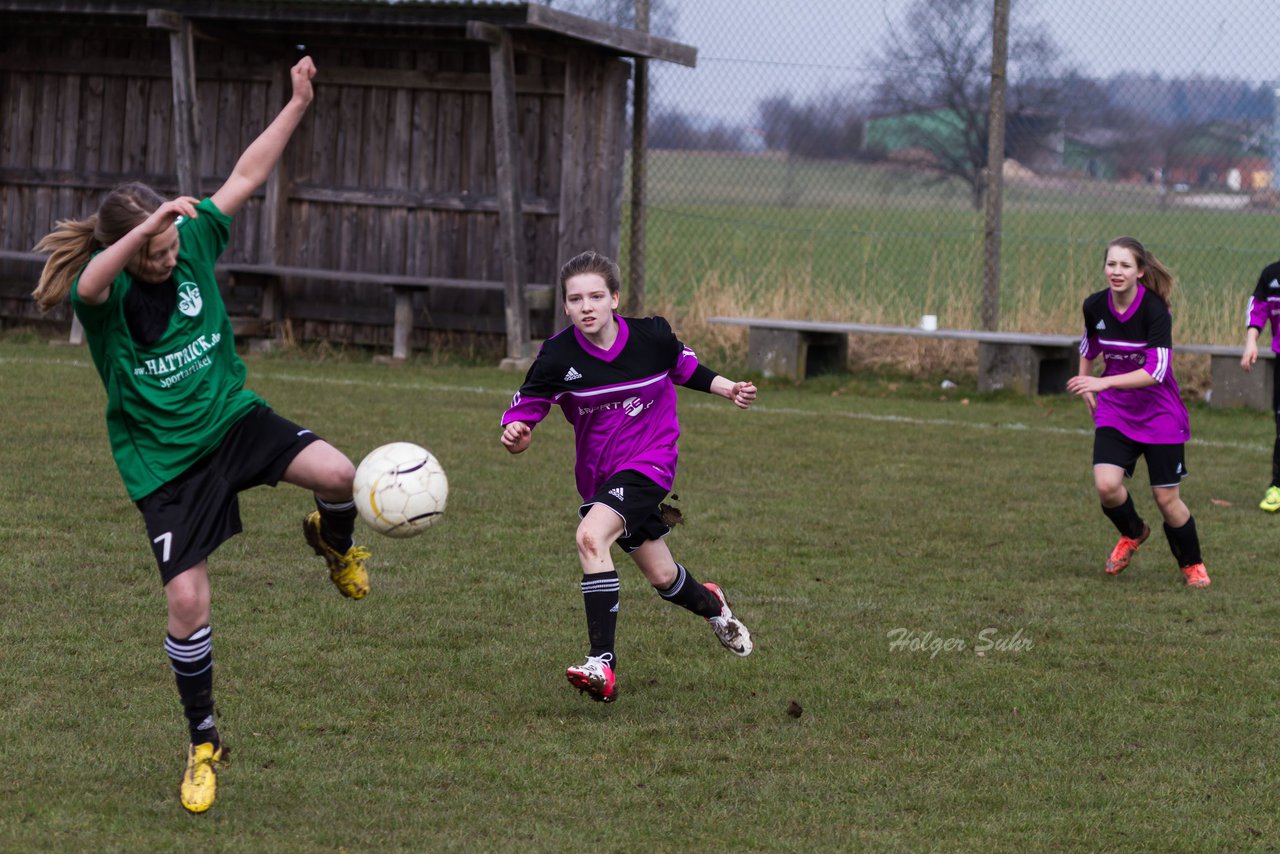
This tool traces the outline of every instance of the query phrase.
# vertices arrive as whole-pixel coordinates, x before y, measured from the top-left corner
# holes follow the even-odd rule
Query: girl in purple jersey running
[[[675,561],[663,538],[670,530],[661,506],[675,479],[679,430],[676,409],[676,384],[715,394],[746,410],[757,396],[753,383],[731,381],[702,366],[692,350],[680,343],[663,317],[625,318],[618,315],[620,280],[617,264],[602,255],[588,251],[566,262],[558,275],[570,326],[546,340],[502,420],[501,442],[512,455],[524,452],[531,443],[533,429],[556,404],[574,429],[576,453],[575,477],[582,501],[576,537],[589,644],[585,663],[567,668],[567,680],[597,702],[615,700],[617,660],[614,647],[620,584],[609,550],[615,542],[628,553],[661,597],[706,618],[722,645],[738,656],[748,656],[754,647],[749,632],[716,584],[698,582],[686,568]]]
[[[1123,236],[1108,243],[1104,269],[1109,287],[1086,298],[1083,308],[1085,328],[1081,343],[1079,374],[1068,381],[1067,389],[1083,399],[1096,424],[1092,468],[1103,511],[1122,535],[1106,561],[1106,573],[1114,576],[1123,571],[1151,531],[1138,515],[1124,481],[1133,474],[1139,456],[1145,456],[1153,494],[1164,521],[1164,532],[1187,585],[1202,588],[1211,584],[1202,560],[1194,519],[1180,496],[1179,482],[1187,473],[1184,457],[1185,442],[1190,438],[1188,415],[1171,368],[1172,328],[1169,299],[1175,283],[1174,275],[1135,239]],[[1094,377],[1090,369],[1100,354],[1105,362],[1101,376]]]
[[[1241,360],[1241,368],[1249,373],[1258,359],[1257,339],[1267,324],[1271,324],[1271,350],[1280,357],[1280,276],[1280,260],[1265,267],[1260,274],[1249,302],[1245,345]],[[1280,370],[1273,370],[1273,382],[1272,407],[1275,414],[1276,431],[1272,459],[1272,479],[1259,506],[1262,510],[1274,513],[1280,510]]]

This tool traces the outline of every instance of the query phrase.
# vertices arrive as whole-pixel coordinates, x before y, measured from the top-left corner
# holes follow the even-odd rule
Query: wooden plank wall
[[[368,272],[484,280],[501,280],[487,46],[459,39],[424,42],[422,47],[394,49],[316,36],[312,53],[319,69],[315,103],[286,153],[286,204],[278,246],[265,246],[262,194],[240,211],[225,260]],[[0,248],[27,250],[61,218],[88,216],[106,190],[126,180],[145,181],[167,196],[176,193],[168,33],[127,21],[87,30],[54,18],[25,30],[6,24],[0,44]],[[542,49],[516,52],[515,65],[528,282],[553,282],[566,252],[594,246],[617,255],[625,137],[626,81],[630,66],[602,51]],[[289,59],[275,59],[239,46],[196,40],[201,190],[210,194],[289,96],[279,72]],[[394,303],[386,287],[291,282],[283,304],[295,335],[364,343],[389,344]],[[421,328],[503,330],[502,298],[498,293],[432,290],[417,305]],[[15,305],[31,288],[31,264],[0,264],[0,317],[30,316],[32,307]],[[549,332],[552,313],[535,319],[535,334]]]

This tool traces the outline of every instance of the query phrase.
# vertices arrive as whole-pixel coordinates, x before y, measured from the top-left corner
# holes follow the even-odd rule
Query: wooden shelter
[[[588,247],[618,256],[630,57],[695,64],[694,48],[528,3],[420,2],[413,0],[169,0],[0,0],[0,321],[30,322],[37,315],[29,297],[39,265],[30,248],[61,219],[88,216],[108,189],[125,181],[145,181],[164,195],[211,193],[289,97],[288,69],[305,51],[318,65],[315,102],[266,187],[241,210],[222,267],[228,304],[244,315],[245,332],[382,345],[402,356],[434,328],[506,333],[508,359],[527,359],[529,339],[550,333],[558,321],[556,275],[561,262]]]

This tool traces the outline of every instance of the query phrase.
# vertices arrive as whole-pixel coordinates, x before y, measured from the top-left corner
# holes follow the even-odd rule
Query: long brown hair
[[[1171,296],[1176,283],[1176,276],[1137,240],[1131,237],[1123,236],[1111,240],[1107,247],[1107,252],[1114,247],[1127,249],[1134,255],[1139,271],[1139,283],[1149,290],[1157,294],[1166,304],[1171,306]]]
[[[114,243],[147,219],[164,202],[159,194],[145,184],[129,183],[114,188],[102,201],[97,212],[86,219],[58,221],[54,230],[42,238],[34,247],[35,251],[49,254],[37,286],[32,295],[42,311],[47,311],[66,298],[76,278],[95,251]]]

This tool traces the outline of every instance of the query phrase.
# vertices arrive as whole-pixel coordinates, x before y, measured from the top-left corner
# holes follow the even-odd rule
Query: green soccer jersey
[[[164,333],[150,346],[140,346],[130,333],[124,311],[125,296],[135,280],[126,270],[119,273],[112,283],[108,300],[98,305],[86,304],[78,296],[78,278],[72,290],[72,305],[85,330],[88,347],[107,394],[106,421],[112,452],[130,498],[137,501],[183,473],[218,446],[235,422],[263,400],[244,386],[246,368],[235,351],[232,328],[214,276],[214,264],[228,242],[231,222],[207,197],[196,206],[198,217],[179,221],[179,255],[171,278],[177,290],[177,303]]]

